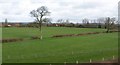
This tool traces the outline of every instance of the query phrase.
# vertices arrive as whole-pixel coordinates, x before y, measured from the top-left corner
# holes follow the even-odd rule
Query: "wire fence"
[[[89,59],[83,62],[84,61],[76,60],[76,58],[70,58],[68,59],[72,59],[76,62],[73,62],[77,64],[82,63],[94,63],[98,62],[96,63],[103,62],[112,60],[116,60],[117,58],[118,57],[114,55],[108,58],[104,57],[101,57],[101,59],[97,60],[93,58],[89,58]],[[4,60],[13,60],[16,59],[8,55],[6,59]],[[23,60],[21,59],[26,59],[26,56],[22,55],[21,56],[20,54],[19,59]],[[32,56],[34,58],[39,58],[39,55],[36,54]],[[64,64],[68,63],[72,63],[70,61],[67,61],[63,62]],[[31,59],[33,58],[29,57]],[[72,53],[73,55],[73,52]],[[79,58],[80,58],[80,57],[79,56]],[[28,59],[28,58],[27,58],[27,59]]]

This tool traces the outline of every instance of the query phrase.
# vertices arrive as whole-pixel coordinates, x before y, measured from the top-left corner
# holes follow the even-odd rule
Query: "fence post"
[[[90,60],[90,64],[92,62],[91,58]]]
[[[102,61],[104,61],[105,60],[103,56]]]
[[[77,64],[80,62],[76,61],[76,65]]]
[[[113,61],[115,58],[115,56],[113,56]]]
[[[66,65],[66,62],[63,63]]]

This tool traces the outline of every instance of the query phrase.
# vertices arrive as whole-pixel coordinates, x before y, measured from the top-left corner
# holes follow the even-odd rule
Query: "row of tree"
[[[30,14],[33,16],[31,17],[35,17],[35,22],[37,22],[39,29],[41,33],[41,36],[40,36],[42,40],[42,28],[41,30],[42,24],[43,22],[50,23],[52,19],[46,18],[43,17],[50,14],[50,13],[47,8],[48,7],[42,6],[36,10],[31,11]],[[104,27],[108,29],[107,30],[106,32],[109,32],[111,26],[115,24],[116,23],[114,22],[119,23],[115,21],[117,20],[115,18],[105,17],[103,18],[99,18],[96,20],[90,20],[86,18],[82,20],[83,25],[89,25],[91,23],[97,23],[99,26],[100,28],[102,23],[103,24],[106,26]],[[68,24],[69,22],[69,20],[66,20],[60,19],[56,21],[61,24],[61,23],[64,24]]]
[[[102,24],[107,22],[105,21],[109,18],[107,17],[102,17],[100,18],[91,20],[86,18],[85,17],[82,21],[83,24],[96,23]],[[110,17],[110,21],[113,23],[118,23],[115,17],[111,18]]]

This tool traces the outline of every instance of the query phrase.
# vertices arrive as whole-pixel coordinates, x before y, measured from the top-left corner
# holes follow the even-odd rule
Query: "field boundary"
[[[11,42],[23,41],[25,39],[21,38],[11,38],[13,39],[10,38],[8,39],[4,39],[0,40],[0,42],[4,43]]]
[[[87,35],[96,34],[107,33],[105,31],[103,32],[91,32],[87,33],[75,34],[70,34],[60,35],[56,35],[52,36],[52,38],[63,37],[67,37],[78,36],[82,36]],[[110,31],[110,33],[115,32],[120,32],[120,31]]]
[[[90,32],[86,33],[74,34],[70,34],[58,35],[53,35],[52,38],[56,38],[67,37],[80,36],[91,35],[96,34],[107,33],[105,31],[103,32]],[[12,42],[16,42],[26,40],[23,38],[11,38],[7,39],[0,39],[0,42],[5,43]],[[30,40],[40,39],[40,37],[36,36],[31,36],[33,37],[29,37],[31,38],[27,40]],[[120,32],[120,31],[110,31],[110,33],[116,32]]]

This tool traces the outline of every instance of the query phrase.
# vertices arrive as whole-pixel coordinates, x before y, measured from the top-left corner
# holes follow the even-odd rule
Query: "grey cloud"
[[[117,16],[117,7],[113,8],[111,7],[114,6],[118,6],[116,5],[118,0],[110,0],[109,2],[102,0],[101,1],[95,0],[84,0],[86,1],[82,0],[0,0],[0,16],[1,14],[0,18],[3,18],[1,19],[0,20],[0,21],[4,19],[5,18],[9,18],[11,22],[12,21],[31,21],[35,18],[31,18],[29,15],[29,13],[30,11],[39,7],[42,5],[43,5],[47,6],[50,11],[51,11],[51,16],[49,16],[53,18],[53,20],[62,19],[60,18],[73,20],[75,21],[78,20],[78,21],[85,17],[91,18],[95,18],[103,16]]]
[[[37,3],[41,3],[47,1],[45,0],[29,0],[33,3],[36,4]]]
[[[84,2],[86,3],[81,3],[77,5],[75,5],[74,4],[73,9],[93,9],[98,8],[104,6],[104,5],[97,2]]]
[[[16,3],[22,1],[20,0],[0,0],[0,3]]]
[[[23,13],[19,12],[13,12],[5,11],[4,10],[3,15],[21,15]]]

